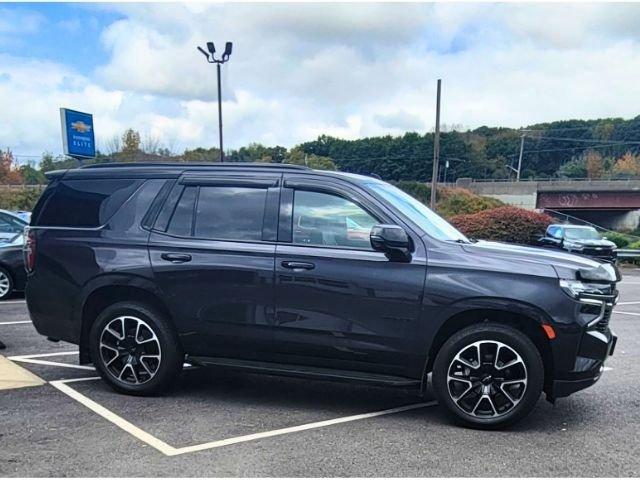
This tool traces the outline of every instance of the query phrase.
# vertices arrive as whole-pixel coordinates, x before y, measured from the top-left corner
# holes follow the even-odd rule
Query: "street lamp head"
[[[213,42],[207,42],[207,48],[209,52],[213,55],[215,52],[215,47]]]
[[[232,52],[232,42],[226,42],[225,46],[225,50],[223,54],[223,61],[227,61]]]

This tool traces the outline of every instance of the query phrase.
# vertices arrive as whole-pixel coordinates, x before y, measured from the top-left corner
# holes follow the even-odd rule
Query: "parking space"
[[[8,347],[1,354],[46,382],[41,385],[0,391],[0,476],[483,476],[623,476],[640,474],[640,440],[636,432],[640,423],[640,398],[637,392],[640,355],[640,271],[628,270],[620,287],[621,298],[611,323],[619,338],[615,356],[607,363],[609,368],[597,385],[552,405],[541,399],[531,416],[508,431],[493,432],[474,431],[454,426],[431,398],[399,390],[188,368],[174,388],[162,397],[144,398],[118,395],[101,382],[91,368],[78,368],[75,345],[52,343],[37,334],[28,320],[25,303],[18,298],[0,305],[0,338]]]

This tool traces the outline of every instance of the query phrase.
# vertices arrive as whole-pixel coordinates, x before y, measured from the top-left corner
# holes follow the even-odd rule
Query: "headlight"
[[[580,269],[578,273],[580,278],[585,280],[596,281],[615,282],[620,281],[621,277],[617,268],[613,265],[609,263],[601,263],[597,268],[584,269]]]
[[[608,295],[609,285],[602,285],[598,284],[584,283],[578,280],[561,279],[559,282],[563,291],[573,298],[578,298],[582,294]]]

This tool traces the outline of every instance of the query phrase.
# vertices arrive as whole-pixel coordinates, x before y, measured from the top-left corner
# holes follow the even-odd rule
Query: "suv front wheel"
[[[93,323],[90,333],[90,347],[92,361],[102,377],[112,388],[122,393],[137,395],[149,395],[157,393],[169,386],[182,369],[184,357],[175,333],[168,320],[162,315],[146,305],[132,302],[120,302],[106,308]]]
[[[465,328],[451,336],[442,346],[435,359],[432,376],[433,386],[438,400],[456,420],[468,426],[479,428],[500,428],[513,423],[527,415],[536,403],[542,391],[544,378],[544,367],[539,351],[530,339],[518,330],[501,324],[484,323]]]

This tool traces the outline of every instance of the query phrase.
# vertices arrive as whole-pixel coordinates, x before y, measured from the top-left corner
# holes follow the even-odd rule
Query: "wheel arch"
[[[437,331],[430,346],[424,370],[423,387],[426,387],[427,374],[431,372],[435,358],[443,344],[455,333],[467,327],[487,322],[491,322],[506,325],[514,328],[525,334],[534,344],[540,353],[544,366],[545,390],[553,379],[553,355],[550,342],[541,326],[550,323],[543,312],[529,306],[522,307],[511,302],[507,305],[496,304],[480,306],[478,305],[472,306],[457,312],[446,319]]]
[[[145,279],[115,276],[108,278],[102,278],[89,289],[84,297],[81,308],[79,309],[81,326],[79,347],[80,351],[80,364],[91,363],[89,348],[89,334],[92,324],[100,313],[107,307],[112,304],[123,301],[129,301],[140,302],[153,308],[172,320],[171,313],[163,301],[160,293],[151,282]]]

